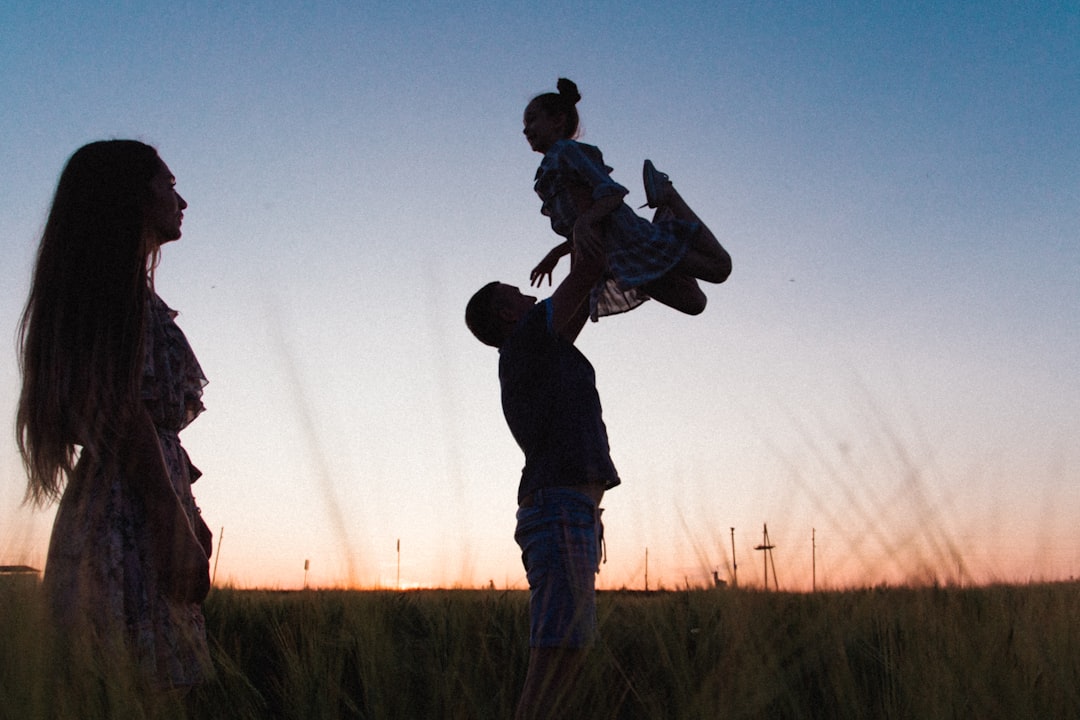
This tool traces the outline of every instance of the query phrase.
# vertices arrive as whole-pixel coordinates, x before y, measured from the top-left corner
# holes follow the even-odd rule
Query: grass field
[[[646,593],[602,592],[599,601],[602,642],[594,649],[576,700],[591,718],[919,718],[1080,718],[1080,585],[1065,583],[1016,586],[888,588],[805,594],[723,589]],[[479,590],[274,592],[214,589],[205,606],[217,674],[212,682],[183,698],[156,696],[140,688],[116,658],[75,673],[60,663],[34,586],[0,587],[0,718],[229,718],[381,718],[511,718],[527,664],[527,594],[516,591]]]

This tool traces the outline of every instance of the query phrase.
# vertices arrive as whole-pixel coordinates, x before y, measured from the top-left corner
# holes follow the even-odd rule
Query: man
[[[566,717],[564,707],[596,630],[595,574],[599,568],[602,528],[599,504],[605,491],[621,482],[612,462],[592,365],[573,344],[589,315],[589,292],[601,275],[602,267],[597,253],[576,250],[570,273],[547,300],[540,302],[511,286],[494,281],[475,293],[466,310],[466,323],[479,340],[500,350],[499,375],[504,416],[526,459],[518,491],[516,540],[520,547],[530,587],[530,654],[528,671],[515,718]]]

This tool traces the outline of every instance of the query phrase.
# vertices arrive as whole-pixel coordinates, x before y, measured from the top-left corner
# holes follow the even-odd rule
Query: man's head
[[[537,301],[537,297],[525,295],[516,287],[495,281],[489,283],[476,292],[466,306],[466,324],[475,336],[483,343],[496,348],[501,347],[519,321]]]

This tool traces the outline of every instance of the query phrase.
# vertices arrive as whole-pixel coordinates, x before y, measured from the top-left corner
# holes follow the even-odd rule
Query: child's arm
[[[597,149],[575,143],[568,143],[562,148],[560,160],[576,181],[567,183],[577,212],[572,236],[576,243],[585,240],[599,243],[600,238],[598,224],[621,206],[628,190],[610,177],[610,168],[603,164],[602,157]],[[597,247],[602,254],[605,249],[601,245]]]
[[[580,213],[574,225],[573,236],[575,243],[579,245],[590,245],[602,254],[604,250],[599,224],[603,219],[615,211],[622,204],[625,193],[608,195],[594,201]]]
[[[565,255],[569,254],[571,250],[571,242],[568,240],[558,245],[548,252],[536,267],[532,271],[530,275],[530,281],[531,285],[539,287],[543,280],[546,276],[550,286],[552,278],[552,272],[560,259]]]

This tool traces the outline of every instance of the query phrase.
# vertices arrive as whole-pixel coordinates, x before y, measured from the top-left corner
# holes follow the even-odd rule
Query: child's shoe
[[[650,159],[645,159],[643,167],[643,181],[646,197],[646,203],[644,207],[657,208],[662,202],[666,186],[672,184],[667,174],[657,171]]]

